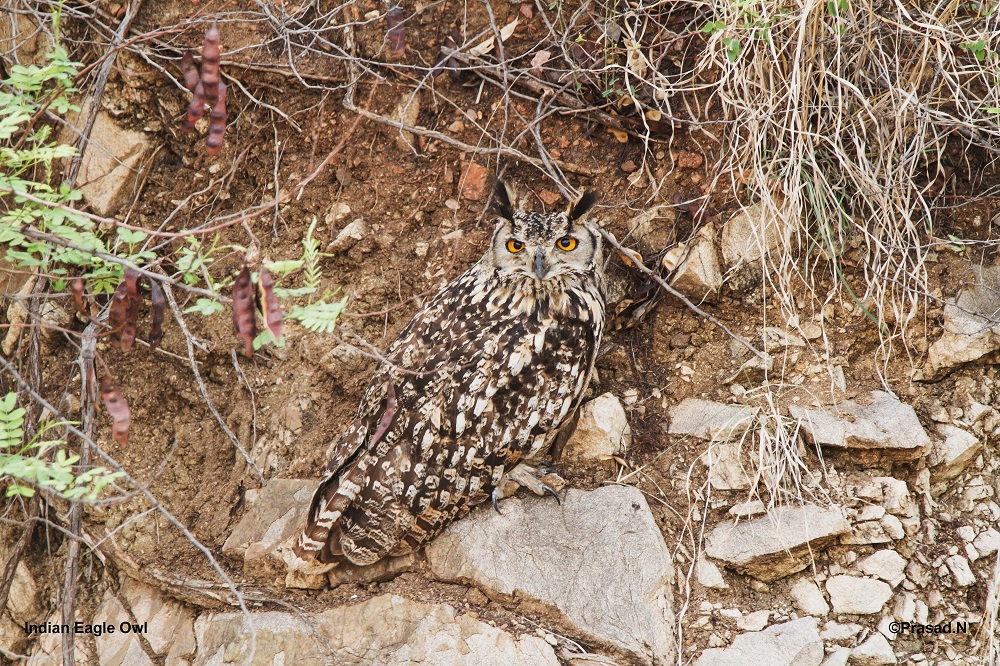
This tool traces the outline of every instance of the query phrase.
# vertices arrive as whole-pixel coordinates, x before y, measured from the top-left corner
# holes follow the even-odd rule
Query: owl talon
[[[503,515],[499,508],[498,503],[498,494],[494,491],[491,495],[492,506],[498,515]]]
[[[561,498],[557,492],[549,486],[543,483],[541,486],[542,490],[551,495],[556,499],[558,504],[561,506]]]

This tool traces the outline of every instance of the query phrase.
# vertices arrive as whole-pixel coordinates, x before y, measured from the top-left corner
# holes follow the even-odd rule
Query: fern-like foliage
[[[322,301],[317,302],[304,307],[299,307],[289,313],[288,317],[298,322],[307,330],[318,333],[332,333],[336,326],[337,320],[345,308],[348,300],[345,296],[341,301],[329,303]]]
[[[322,276],[319,264],[319,243],[313,236],[317,221],[314,217],[302,242],[303,246],[303,281],[304,285],[307,289],[311,289],[311,293],[315,293],[319,288]]]
[[[66,442],[61,439],[42,439],[43,434],[65,424],[45,424],[30,442],[24,442],[25,434],[23,428],[25,409],[17,407],[17,394],[12,392],[0,399],[0,482],[7,482],[6,496],[19,495],[29,497],[34,495],[36,487],[43,488],[70,499],[86,498],[95,499],[105,487],[124,475],[119,472],[112,473],[103,467],[95,467],[78,474],[74,473],[73,466],[80,460],[78,455],[68,455],[64,447]],[[46,454],[53,449],[52,460],[46,460]]]

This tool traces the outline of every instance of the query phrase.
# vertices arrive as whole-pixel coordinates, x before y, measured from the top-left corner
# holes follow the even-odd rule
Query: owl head
[[[494,186],[495,210],[499,217],[492,239],[489,254],[500,278],[529,280],[540,286],[552,280],[586,277],[597,271],[601,260],[601,244],[599,234],[584,222],[583,218],[596,202],[596,195],[592,192],[584,192],[564,212],[542,213],[516,210],[511,202],[517,200],[514,189],[498,179]]]

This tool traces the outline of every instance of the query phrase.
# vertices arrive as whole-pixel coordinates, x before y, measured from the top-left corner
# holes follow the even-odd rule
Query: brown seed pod
[[[278,299],[273,290],[274,284],[273,278],[265,268],[261,267],[259,277],[261,309],[264,316],[265,325],[271,333],[276,341],[281,339],[283,324],[283,316]]]
[[[126,446],[130,424],[130,410],[118,387],[114,386],[106,375],[100,378],[99,387],[100,393],[104,405],[113,420],[112,431],[113,438],[124,448]]]
[[[388,29],[387,37],[390,54],[394,57],[399,57],[403,55],[405,51],[406,31],[406,26],[404,22],[404,14],[401,8],[397,6],[388,11],[385,18]]]
[[[219,45],[220,35],[214,24],[206,33],[203,41],[201,71],[201,82],[203,86],[204,98],[207,103],[214,106],[220,94],[220,50]]]
[[[234,327],[237,334],[245,343],[245,349],[248,356],[253,356],[253,341],[256,336],[256,320],[254,308],[254,291],[248,267],[244,266],[234,282],[233,291],[233,311]]]
[[[162,288],[156,280],[150,280],[151,299],[153,310],[152,322],[148,336],[148,342],[150,347],[154,349],[158,347],[162,339],[162,326],[165,316],[165,296]]]
[[[82,278],[76,278],[72,284],[72,290],[75,306],[78,312],[82,315],[88,315],[83,299],[84,293],[84,282]]]
[[[192,54],[187,50],[182,57],[181,66],[185,84],[189,91],[194,92],[200,77],[197,67],[195,66]]]
[[[210,156],[217,156],[221,151],[225,135],[227,117],[226,110],[226,85],[220,81],[218,84],[218,96],[214,104],[210,113],[210,121],[208,135],[206,142],[207,152]]]
[[[187,132],[192,131],[198,121],[204,114],[204,106],[205,102],[202,83],[200,81],[196,84],[193,97],[187,109],[187,113],[185,119],[182,129]]]
[[[141,303],[141,296],[138,289],[139,274],[133,268],[125,268],[123,280],[125,284],[125,315],[119,333],[121,349],[127,351],[131,349],[136,336],[139,311]]]

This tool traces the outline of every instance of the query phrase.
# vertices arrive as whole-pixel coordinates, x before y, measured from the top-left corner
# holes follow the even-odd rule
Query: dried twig
[[[740,343],[762,360],[766,362],[769,358],[765,353],[758,350],[746,340],[734,333],[720,321],[697,306],[681,293],[672,287],[653,271],[640,262],[632,262],[633,267],[650,277],[665,291],[679,300],[695,313],[717,326],[733,339]],[[628,256],[632,253],[625,248],[609,233],[602,228],[596,227],[597,231],[602,235],[609,244],[624,255]]]
[[[112,39],[108,55],[104,60],[99,69],[94,90],[90,98],[90,106],[87,119],[78,141],[77,151],[70,163],[68,171],[64,182],[72,189],[75,185],[83,157],[87,149],[91,133],[98,114],[100,110],[101,100],[108,78],[114,66],[118,52],[118,46],[126,37],[130,27],[140,8],[143,0],[132,0],[125,15]]]
[[[195,359],[191,333],[187,327],[185,320],[172,292],[171,288],[167,286],[164,291],[172,312],[185,337],[190,365],[202,396],[214,417],[231,442],[256,474],[261,484],[265,483],[264,477],[249,454],[242,445],[217,410],[209,394],[206,386],[202,378]]]
[[[81,343],[78,361],[82,377],[81,396],[81,425],[84,435],[80,444],[80,460],[76,470],[78,474],[86,471],[90,465],[91,451],[88,442],[92,441],[96,418],[97,385],[95,359],[97,334],[102,325],[102,320],[95,318],[85,329],[81,337]],[[71,626],[75,623],[74,605],[80,545],[79,538],[82,525],[82,504],[80,500],[72,500],[70,506],[68,531],[72,537],[68,543],[68,551],[64,568],[65,574],[62,595],[62,623]],[[75,662],[75,649],[73,631],[63,635],[61,645],[64,666],[73,666]]]

